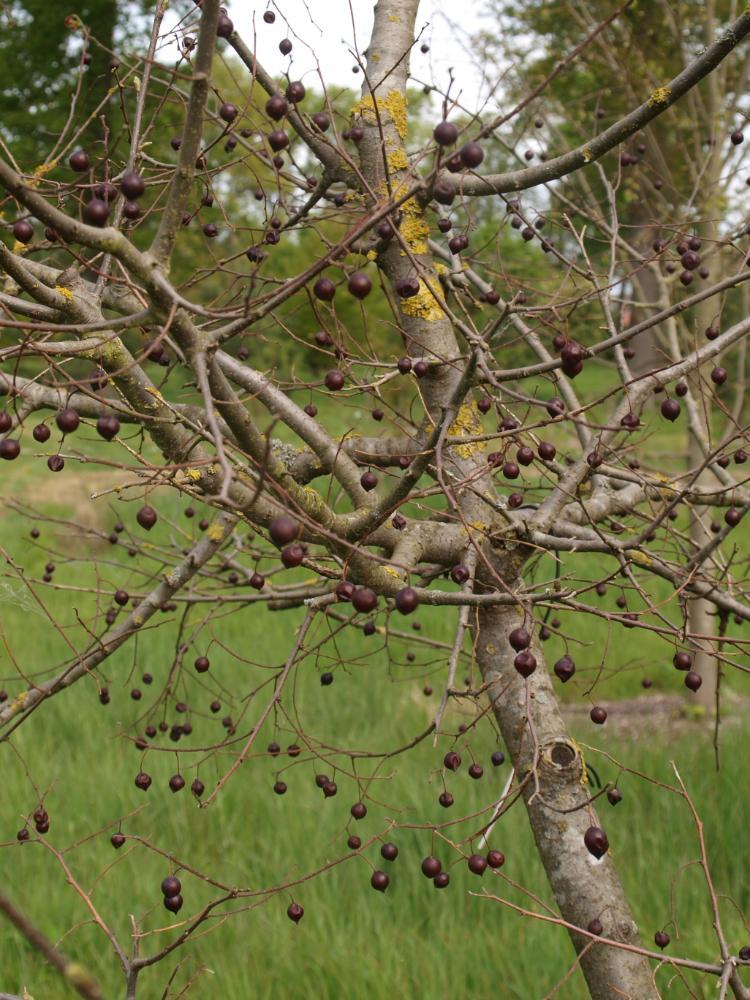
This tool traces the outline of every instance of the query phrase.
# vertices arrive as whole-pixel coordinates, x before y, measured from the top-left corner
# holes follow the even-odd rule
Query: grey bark
[[[493,711],[516,769],[536,846],[563,919],[585,929],[593,918],[601,920],[604,937],[640,947],[639,932],[609,853],[597,861],[584,846],[584,834],[589,826],[602,826],[592,805],[588,804],[590,795],[582,753],[566,729],[540,647],[533,642],[532,650],[539,666],[526,682],[513,667],[514,652],[508,641],[509,631],[525,623],[516,608],[496,607],[479,610],[476,616],[476,656],[492,702]],[[659,996],[648,960],[627,950],[595,945],[582,952],[591,939],[572,932],[571,936],[591,997],[597,1000],[625,997],[649,1000]]]
[[[539,650],[535,650],[540,666],[528,682],[530,713],[527,709],[527,684],[515,670],[507,635],[518,621],[518,611],[509,607],[480,609],[475,616],[478,662],[490,688],[494,711],[508,749],[521,775],[529,775],[524,792],[530,822],[544,868],[563,918],[584,928],[593,917],[599,917],[611,938],[638,945],[638,931],[614,867],[608,857],[597,863],[585,848],[583,837],[586,827],[597,824],[582,782],[585,772],[580,752],[568,735]],[[404,136],[389,111],[385,95],[392,90],[404,94],[418,0],[378,0],[368,58],[368,80],[375,88],[379,111],[375,123],[372,115],[361,114],[357,122],[365,129],[360,148],[361,168],[373,191],[384,183],[386,151],[404,149]],[[581,962],[591,996],[597,1000],[619,995],[646,1000],[658,997],[647,958],[622,949],[594,945],[585,950]],[[447,314],[417,317],[403,311],[400,320],[407,344],[416,347],[422,355],[444,362],[462,355],[453,324]],[[435,423],[452,397],[460,378],[460,366],[437,364],[423,383],[423,397],[428,414]],[[396,241],[380,256],[377,263],[391,282],[417,271],[428,280],[436,273],[431,252],[406,254]],[[486,586],[496,589],[501,579],[507,588],[521,585],[519,570],[526,556],[518,550],[486,551]],[[478,479],[476,492],[456,488],[453,500],[467,522],[495,520],[491,508],[479,498],[487,491],[495,492],[490,475]],[[484,462],[484,454],[462,455],[446,448],[446,471],[458,481],[475,474]],[[586,942],[580,935],[572,934],[573,946],[582,953]],[[362,95],[369,96],[366,83]]]

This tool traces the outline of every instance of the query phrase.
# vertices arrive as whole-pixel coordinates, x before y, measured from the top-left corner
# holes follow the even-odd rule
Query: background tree
[[[370,884],[369,898],[413,895],[418,868],[476,924],[481,908],[514,911],[551,939],[567,929],[575,951],[518,991],[652,997],[675,975],[688,991],[749,996],[739,969],[750,960],[736,879],[717,890],[703,820],[680,770],[654,774],[571,737],[557,691],[575,689],[594,727],[608,720],[601,699],[632,665],[660,663],[658,686],[700,690],[702,656],[741,675],[745,645],[739,627],[750,616],[742,519],[750,501],[741,476],[747,432],[741,405],[727,406],[729,374],[718,358],[746,341],[750,323],[737,302],[750,272],[734,236],[738,205],[715,196],[736,174],[741,131],[708,148],[710,240],[695,199],[646,212],[622,183],[623,147],[676,114],[742,58],[750,13],[721,30],[691,22],[671,72],[633,80],[610,124],[576,112],[537,124],[539,101],[555,107],[552,70],[478,118],[437,87],[443,113],[427,124],[428,96],[408,87],[417,34],[418,0],[378,0],[358,100],[269,76],[261,50],[281,27],[271,8],[258,20],[256,53],[215,0],[205,0],[168,24],[166,3],[156,5],[142,58],[127,53],[104,122],[82,109],[65,119],[41,170],[12,153],[0,157],[6,242],[0,243],[3,411],[0,456],[35,478],[36,503],[11,502],[14,526],[29,517],[33,546],[5,552],[9,603],[0,716],[12,800],[24,823],[7,848],[19,872],[54,871],[80,908],[49,917],[18,873],[0,907],[28,943],[83,996],[103,996],[98,979],[124,982],[128,999],[160,980],[164,996],[184,995],[212,971],[221,992],[249,993],[233,967],[244,962],[242,947],[185,966],[181,954],[272,911],[299,925],[298,955],[326,885]],[[652,945],[641,942],[623,863],[616,871],[608,846],[617,836],[623,860],[637,827],[624,803],[605,825],[596,810],[620,805],[619,776],[628,776],[651,824],[662,801],[671,804],[658,838],[690,823],[684,867],[698,870],[707,931],[693,940],[667,890]],[[568,94],[580,87],[589,54],[604,37],[638,32],[625,8],[593,26],[571,6]],[[554,128],[559,148],[509,166],[528,128]],[[50,753],[45,731],[73,753],[87,739],[112,780]],[[686,473],[674,463],[675,425],[688,423],[701,450]],[[633,338],[654,331],[652,363],[631,368]],[[294,827],[300,848],[282,859],[271,851],[277,828]],[[721,518],[705,537],[690,530],[693,509],[710,506]],[[709,302],[718,319],[705,341],[690,330]],[[403,692],[418,679],[431,708],[416,713]],[[716,611],[699,630],[687,610],[699,598]],[[180,52],[172,66],[156,55],[172,32]],[[107,941],[116,969],[91,949],[90,932]],[[408,785],[413,769],[432,781],[428,799]],[[482,777],[505,759],[510,758],[504,787]],[[63,484],[93,501],[70,513]],[[522,803],[528,820],[524,851],[514,845]],[[690,288],[705,259],[716,260],[702,287]],[[69,18],[66,26],[87,44],[95,35]],[[65,811],[71,786],[89,805]],[[532,837],[542,867],[524,864]],[[29,641],[28,621],[40,621],[39,646]],[[654,884],[662,861],[647,860]]]

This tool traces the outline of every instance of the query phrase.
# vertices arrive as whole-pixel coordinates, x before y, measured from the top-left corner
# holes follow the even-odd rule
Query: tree
[[[422,824],[435,838],[421,869],[441,889],[450,881],[439,855],[456,854],[476,876],[504,866],[501,851],[484,852],[490,832],[523,803],[558,910],[511,901],[499,876],[488,899],[568,930],[591,997],[657,997],[656,970],[716,978],[722,991],[747,998],[713,884],[701,819],[678,771],[671,787],[694,817],[717,948],[715,957],[675,956],[644,946],[612,858],[581,748],[568,732],[555,688],[576,674],[576,644],[597,619],[626,638],[656,636],[693,693],[703,682],[693,659],[708,651],[722,667],[742,667],[743,640],[729,627],[750,617],[739,526],[750,500],[727,466],[747,461],[742,407],[735,407],[719,448],[709,445],[688,476],[667,476],[652,437],[698,411],[724,410],[729,374],[718,358],[747,339],[750,323],[732,298],[750,274],[731,234],[736,210],[731,203],[714,231],[723,272],[691,295],[704,247],[690,212],[659,220],[668,231],[647,261],[671,299],[643,307],[629,264],[644,268],[641,234],[622,230],[616,188],[622,144],[672,114],[734,59],[750,30],[746,12],[667,76],[632,83],[632,100],[606,129],[595,130],[539,163],[492,173],[479,169],[496,140],[516,150],[527,107],[555,84],[553,73],[510,112],[463,120],[447,94],[432,136],[413,145],[407,88],[418,0],[378,0],[359,98],[344,121],[327,92],[314,108],[301,80],[275,81],[215,0],[205,0],[184,19],[177,68],[155,61],[167,5],[156,8],[147,54],[122,101],[112,143],[79,149],[88,123],[69,121],[56,144],[70,152],[69,162],[21,174],[6,155],[0,159],[9,241],[0,245],[2,327],[3,459],[34,463],[32,440],[41,446],[52,478],[77,461],[118,470],[107,490],[136,504],[112,530],[93,576],[59,582],[51,561],[41,582],[76,596],[76,632],[50,621],[67,646],[63,660],[40,675],[18,663],[0,718],[6,741],[39,724],[52,700],[81,698],[90,685],[106,706],[119,650],[141,650],[155,631],[173,628],[175,656],[157,698],[128,731],[142,759],[134,784],[153,798],[151,761],[176,758],[168,788],[178,794],[192,775],[191,793],[207,813],[259,758],[321,762],[318,785],[327,799],[348,787],[356,823],[377,803],[380,766],[431,739],[450,738],[441,777],[458,770],[480,726],[496,726],[513,763],[512,780],[474,816]],[[365,640],[374,633],[398,640],[416,609],[438,608],[453,627],[449,643],[421,636],[443,659],[440,702],[427,729],[386,751],[326,743],[305,731],[296,694],[303,673],[319,666],[320,690],[330,687],[350,659],[376,661]],[[132,916],[131,945],[97,909],[49,833],[51,809],[42,795],[17,840],[36,839],[53,854],[117,957],[131,999],[145,970],[175,956],[215,919],[283,894],[365,851],[352,833],[347,854],[261,889],[214,876],[148,834],[130,833],[135,811],[113,817],[112,844],[171,859],[161,891],[170,914],[191,906],[182,881],[199,882],[205,901],[173,926],[144,932],[146,917]],[[214,650],[227,652],[216,626],[232,611],[261,606],[291,616],[295,630],[282,664],[256,664],[252,646],[230,652],[243,671],[222,674],[221,687],[237,706],[219,739],[193,731],[193,706],[214,684]],[[12,901],[1,908],[83,996],[101,996],[97,983],[47,942]],[[727,299],[735,316],[705,342],[674,335],[676,317]],[[625,352],[636,335],[662,326],[667,330],[668,354],[636,375]],[[724,519],[703,544],[682,530],[680,518],[693,505],[711,505]],[[165,512],[169,491],[206,510],[197,535],[189,538]],[[686,601],[710,600],[720,625],[707,634],[687,625]],[[570,179],[591,176],[606,206],[570,204]],[[518,229],[529,248],[508,263],[492,251]],[[446,706],[461,698],[476,706],[471,723],[458,732]],[[627,592],[630,610],[612,610],[600,601],[610,582]],[[542,649],[553,633],[565,650],[549,672]],[[484,234],[492,216],[501,235],[474,247],[475,212]],[[94,425],[102,443],[74,448],[82,426]],[[380,867],[370,875],[373,890],[387,892],[390,875]],[[455,675],[464,661],[480,675],[461,689]],[[580,315],[590,324],[585,343],[569,336]],[[388,430],[361,433],[365,411]],[[286,912],[298,924],[305,910],[293,897]],[[579,56],[600,36],[596,29],[579,40]],[[164,125],[182,117],[181,135],[168,138]],[[278,365],[262,371],[270,346],[278,347]],[[598,387],[591,401],[577,395],[590,378]],[[608,713],[595,703],[590,721],[602,725]],[[710,467],[719,485],[704,486],[700,473]],[[259,195],[247,206],[247,170]],[[316,332],[304,346],[287,346],[311,328]],[[444,786],[439,805],[451,808],[454,795]],[[622,317],[638,307],[645,317],[635,324]],[[282,261],[286,247],[294,247],[294,270]],[[462,821],[472,828],[464,839],[451,832]],[[546,188],[564,201],[545,206]],[[295,733],[285,751],[277,733]],[[650,216],[630,225],[652,229]],[[188,721],[167,723],[167,710]],[[273,791],[288,791],[280,773]]]
[[[683,63],[696,55],[734,15],[732,3],[682,4],[678,11],[665,4],[631,4],[620,10],[614,3],[599,12],[601,22],[579,4],[563,0],[553,4],[497,2],[492,10],[504,29],[478,40],[489,61],[507,64],[511,56],[502,39],[525,39],[524,59],[516,59],[516,93],[520,99],[560,69],[560,51],[574,52],[582,34],[592,42],[556,84],[556,94],[546,96],[535,134],[553,144],[580,134],[585,121],[597,120],[604,126],[622,116],[635,101],[640,81],[676,75]],[[624,265],[621,275],[635,284],[640,307],[626,306],[627,320],[634,324],[650,306],[663,309],[679,300],[681,287],[667,274],[652,250],[678,218],[704,241],[701,270],[689,273],[707,281],[712,266],[723,272],[723,220],[742,197],[734,191],[734,205],[727,199],[726,180],[742,185],[743,149],[720,139],[739,130],[745,114],[744,88],[750,64],[746,55],[726,62],[694,89],[682,107],[657,120],[620,155],[622,171],[616,186],[617,212],[622,231],[628,230],[633,253]],[[746,303],[723,302],[718,313],[716,299],[708,296],[685,316],[675,318],[669,329],[649,328],[632,340],[626,352],[633,372],[643,373],[666,357],[675,357],[674,344],[712,332],[723,313],[731,321],[746,312]],[[573,174],[565,191],[558,191],[581,226],[596,204],[597,233],[609,209],[607,194],[593,177]],[[691,406],[686,461],[688,472],[703,466],[709,439],[733,432],[710,425],[700,407]],[[713,710],[717,677],[714,659],[707,651],[697,651],[695,665],[705,682],[697,696],[707,709]],[[689,630],[698,635],[712,632],[710,603],[696,598],[689,602]],[[695,507],[690,527],[693,541],[698,548],[710,540],[710,510]],[[595,237],[587,248],[601,268],[608,248]],[[698,478],[707,487],[717,482],[709,466]],[[731,219],[734,233],[742,231],[741,218]]]

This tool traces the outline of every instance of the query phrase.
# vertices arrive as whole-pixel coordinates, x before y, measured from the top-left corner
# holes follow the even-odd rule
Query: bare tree
[[[227,720],[227,739],[193,754],[221,760],[221,775],[210,790],[196,776],[192,793],[208,808],[254,753],[263,726],[279,712],[293,715],[293,677],[303,661],[346,627],[374,631],[376,614],[392,629],[419,606],[440,606],[456,620],[439,710],[417,742],[446,731],[448,702],[469,695],[483,724],[496,724],[512,759],[513,783],[487,803],[472,845],[452,845],[478,874],[503,862],[480,854],[481,837],[516,803],[523,803],[560,915],[530,905],[525,914],[567,928],[592,997],[657,997],[656,965],[715,976],[723,996],[749,997],[722,927],[698,815],[694,813],[717,940],[716,960],[672,957],[644,946],[609,852],[580,748],[567,731],[541,645],[555,609],[604,618],[629,637],[650,629],[671,641],[690,692],[702,686],[692,658],[707,656],[736,667],[745,645],[712,623],[750,617],[747,582],[735,562],[732,532],[750,505],[750,492],[728,469],[729,454],[744,462],[742,408],[721,401],[728,373],[717,361],[746,340],[750,321],[743,313],[705,342],[676,336],[676,318],[731,298],[750,275],[727,220],[709,231],[724,271],[694,293],[674,294],[681,275],[664,265],[680,257],[685,289],[700,265],[701,237],[677,216],[670,237],[651,249],[618,224],[617,176],[608,155],[717,73],[750,31],[750,14],[743,12],[675,75],[642,93],[627,114],[556,156],[494,174],[479,169],[497,137],[512,147],[555,77],[506,112],[476,117],[443,93],[443,116],[427,143],[410,143],[407,88],[419,0],[379,0],[362,71],[362,91],[343,128],[329,94],[316,114],[304,111],[305,87],[292,79],[283,93],[215,0],[205,0],[182,22],[183,53],[174,71],[156,62],[167,4],[159,2],[147,54],[125,70],[127,148],[104,127],[101,151],[75,149],[68,160],[77,177],[58,164],[93,123],[72,118],[50,161],[27,172],[3,149],[0,178],[15,245],[0,244],[4,419],[0,456],[25,461],[26,436],[44,445],[50,429],[33,415],[52,410],[67,442],[82,421],[92,421],[130,480],[117,489],[142,498],[137,524],[147,532],[160,520],[155,487],[168,487],[214,510],[190,548],[175,532],[162,540],[155,569],[142,536],[131,543],[148,584],[135,593],[97,591],[113,603],[103,626],[100,600],[88,626],[90,640],[42,678],[19,683],[0,711],[4,739],[42,721],[48,700],[92,679],[107,700],[101,669],[113,652],[145,631],[164,608],[184,611],[163,704],[173,705],[189,652],[206,621],[187,623],[190,610],[264,603],[280,612],[305,608],[284,664],[245,696],[244,716]],[[245,169],[264,179],[268,216],[247,248],[247,225],[238,225],[226,249],[179,284],[171,276],[200,191],[220,200],[225,179]],[[146,955],[134,920],[131,948],[122,943],[81,886],[80,896],[117,955],[131,999],[141,971],[173,955],[217,910],[289,889],[229,886],[193,870],[216,889],[215,897]],[[322,326],[315,342],[330,370],[314,382],[278,368],[265,373],[239,339],[262,331],[279,343],[286,335],[283,309],[296,302]],[[468,250],[474,204],[491,199],[496,232],[520,229],[540,259],[521,290],[502,291],[502,267],[490,250]],[[379,420],[390,406],[388,432],[336,438],[312,402],[301,407],[295,398],[301,389],[352,401]],[[670,479],[649,458],[650,430],[687,416],[698,444],[685,475]],[[379,281],[388,310],[387,333],[373,338],[353,335],[336,316],[338,302],[366,302]],[[264,256],[300,233],[317,237],[317,253],[296,273],[279,279],[263,271]],[[574,379],[598,358],[612,359],[598,421],[578,398]],[[168,102],[185,110],[176,164],[153,150],[159,116]],[[215,83],[218,47],[245,67],[245,105],[225,101]],[[664,299],[634,324],[619,321],[638,306],[638,282],[626,279],[633,262],[655,276]],[[577,173],[595,179],[599,200],[586,206],[555,202],[555,182]],[[632,372],[627,351],[635,336],[661,330],[668,347],[646,371]],[[676,530],[676,511],[709,505],[723,510],[725,524],[705,535]],[[591,595],[612,578],[623,578],[641,610],[608,612]],[[309,572],[286,584],[254,567],[269,556]],[[478,665],[482,681],[468,693],[455,685],[457,663],[467,657]],[[65,854],[45,838],[48,817],[41,805],[31,822],[70,880]],[[708,440],[705,413],[718,405],[726,418],[719,445]],[[581,309],[597,331],[583,343],[568,336]],[[535,191],[547,209],[540,228],[518,193]],[[717,611],[696,629],[686,609],[700,599]],[[347,761],[374,756],[355,748],[326,748],[325,759]],[[52,475],[81,456],[55,449],[46,458]],[[162,752],[154,726],[136,739],[143,752]],[[593,564],[595,581],[577,579],[567,559]],[[163,886],[168,909],[181,909],[180,882]],[[568,654],[553,669],[563,683],[576,671]],[[587,230],[595,231],[607,252],[593,260]],[[303,735],[291,754],[322,755]],[[537,572],[540,554],[552,557],[555,575]],[[655,599],[654,581],[669,585],[669,600]],[[604,27],[595,24],[577,50],[593,43]],[[386,890],[388,874],[373,872],[373,888]],[[428,857],[424,871],[440,879],[440,864]],[[146,791],[151,781],[144,765],[135,782]],[[201,229],[209,245],[219,228],[206,222]],[[694,808],[678,774],[674,790]],[[207,657],[196,658],[199,676],[211,667]]]

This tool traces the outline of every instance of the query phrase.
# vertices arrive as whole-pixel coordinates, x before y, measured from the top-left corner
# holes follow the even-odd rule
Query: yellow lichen
[[[213,542],[217,543],[223,540],[224,536],[224,529],[221,524],[217,522],[212,522],[206,530],[207,537]]]
[[[390,90],[386,96],[384,104],[399,135],[403,140],[406,136],[407,128],[407,102],[405,97],[401,92],[394,90]]]
[[[400,232],[412,252],[417,255],[426,254],[428,250],[429,225],[421,216],[417,216],[410,214],[406,214],[401,223],[400,227]]]
[[[589,147],[585,146],[582,150],[582,154],[584,162],[588,163],[592,161],[593,157],[592,153]]]
[[[401,301],[401,309],[405,316],[423,319],[428,322],[435,322],[444,318],[444,312],[436,296],[439,295],[439,286],[437,282],[428,279],[428,283],[420,278],[419,284],[420,288],[417,294]]]
[[[162,394],[156,387],[152,386],[147,386],[145,391],[154,396],[158,399],[162,400],[163,398]]]
[[[667,103],[671,96],[672,92],[670,88],[666,87],[659,87],[651,94],[648,101],[648,105],[651,106]]]
[[[476,403],[472,401],[461,406],[454,421],[448,430],[448,437],[472,437],[481,434],[483,429],[479,412]],[[475,442],[453,445],[453,449],[459,457],[467,459],[484,450],[485,442]]]
[[[391,14],[387,17],[389,21],[395,23],[400,23],[400,17],[395,14]]]
[[[371,95],[366,95],[353,105],[351,112],[352,117],[361,117],[370,124],[376,124],[380,115],[381,122],[387,114],[401,139],[405,139],[407,128],[407,101],[403,94],[395,90],[390,90],[384,98],[377,101],[377,114],[375,101]]]
[[[435,262],[434,267],[435,271],[440,275],[446,274],[449,270],[448,266],[441,262]]]
[[[41,164],[34,168],[33,172],[33,176],[37,178],[43,177],[57,167],[59,160],[53,160],[48,163]]]
[[[647,554],[636,549],[632,549],[629,554],[630,558],[632,561],[644,566],[651,566],[653,561]]]
[[[386,154],[386,161],[391,172],[394,172],[408,169],[409,165],[408,157],[404,149],[400,147]]]
[[[385,572],[391,576],[396,578],[400,578],[402,574],[394,567],[390,566],[385,566]]]
[[[470,527],[471,527],[479,531],[486,531],[489,525],[479,520],[477,520],[470,523]]]
[[[349,114],[353,117],[361,117],[375,124],[377,120],[375,113],[375,103],[372,95],[366,95],[352,106]]]
[[[74,296],[71,290],[60,285],[56,285],[54,290],[63,296],[69,302],[73,301]]]
[[[23,709],[28,699],[28,691],[23,691],[9,704],[8,709],[11,715]]]
[[[377,259],[377,253],[374,249],[367,252],[366,256],[368,260],[373,261]]]
[[[197,481],[201,479],[201,474],[200,470],[193,468],[189,468],[185,470],[185,476],[193,481]]]

